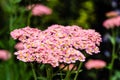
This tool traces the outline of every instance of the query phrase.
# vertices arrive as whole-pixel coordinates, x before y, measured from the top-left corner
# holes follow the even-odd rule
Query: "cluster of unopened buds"
[[[17,39],[23,44],[23,48],[14,53],[16,56],[17,54],[17,59],[18,59],[25,62],[31,62],[35,61],[39,63],[50,64],[54,67],[59,66],[60,63],[68,63],[66,64],[74,63],[78,60],[79,61],[85,61],[85,57],[82,51],[84,51],[89,54],[91,55],[94,53],[99,53],[99,49],[98,46],[100,45],[101,39],[101,35],[93,30],[91,29],[86,30],[81,28],[82,27],[76,26],[67,26],[57,25],[58,24],[50,26],[46,30],[42,31],[36,28],[31,28],[28,26],[24,28],[12,30],[11,35],[13,39]]]

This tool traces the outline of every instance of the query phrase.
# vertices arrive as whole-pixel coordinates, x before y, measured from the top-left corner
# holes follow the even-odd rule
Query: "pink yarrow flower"
[[[0,50],[0,59],[5,61],[9,59],[11,57],[10,53],[6,50]]]
[[[15,45],[15,49],[20,50],[24,49],[23,43],[21,42],[20,42]]]
[[[102,60],[95,60],[91,59],[85,63],[85,66],[88,70],[93,69],[100,69],[105,67],[106,66],[106,62]]]
[[[114,28],[115,27],[119,27],[120,25],[120,16],[119,16],[112,18],[108,19],[103,22],[103,26],[107,29]]]
[[[32,15],[36,16],[49,15],[52,13],[52,10],[48,7],[44,5],[40,4],[32,4],[34,5],[29,5],[27,8],[27,9],[32,11]]]
[[[15,39],[19,39],[18,40],[23,43],[23,50],[18,50],[15,54],[19,60],[21,60],[25,62],[31,62],[36,61],[39,63],[50,64],[54,67],[59,66],[59,63],[68,63],[66,64],[74,63],[78,60],[79,61],[85,61],[85,57],[83,53],[80,51],[85,50],[88,54],[92,55],[94,53],[98,53],[99,51],[98,45],[99,46],[101,41],[101,37],[99,33],[95,32],[95,31],[90,29],[88,30],[83,29],[78,26],[69,26],[55,25],[51,25],[53,26],[49,26],[47,30],[41,31],[41,30],[28,27],[26,27],[21,29],[17,29],[11,32],[11,36]],[[20,33],[17,32],[20,32],[25,33],[21,35]]]

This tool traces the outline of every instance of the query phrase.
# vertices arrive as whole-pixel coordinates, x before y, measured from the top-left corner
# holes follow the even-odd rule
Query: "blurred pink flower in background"
[[[71,69],[76,70],[77,70],[77,66],[74,65],[76,64],[68,64],[66,67],[65,64],[60,64],[59,68],[61,69],[64,68],[63,70],[67,71],[68,70],[73,70]]]
[[[6,50],[0,50],[0,59],[6,61],[4,60],[8,60],[11,56],[10,53]]]
[[[24,49],[23,43],[21,42],[20,42],[15,45],[15,49],[20,50]]]
[[[120,25],[120,16],[116,16],[118,17],[115,17],[108,19],[103,22],[103,26],[107,29],[114,28],[115,27],[119,27]]]
[[[106,66],[106,62],[102,60],[97,60],[92,59],[88,60],[85,64],[85,66],[88,70],[93,69],[100,69],[105,67]]]
[[[34,5],[29,5],[27,8],[27,9],[32,11],[32,15],[36,16],[49,15],[52,13],[52,10],[48,7],[44,5],[40,4],[32,4]]]

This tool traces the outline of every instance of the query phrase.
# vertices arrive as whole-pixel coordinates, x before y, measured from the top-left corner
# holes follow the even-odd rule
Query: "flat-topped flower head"
[[[85,57],[83,53],[82,54],[83,49],[87,53],[91,55],[94,53],[99,53],[99,49],[98,46],[99,46],[101,41],[101,37],[99,33],[95,32],[95,31],[90,29],[88,30],[83,29],[80,27],[75,25],[73,26],[67,26],[57,25],[58,24],[50,26],[49,25],[48,29],[47,29],[43,31],[36,29],[28,27],[27,27],[20,29],[15,30],[11,32],[11,36],[15,39],[17,39],[23,43],[23,48],[22,50],[18,50],[15,54],[19,60],[21,60],[25,62],[31,62],[35,61],[39,63],[50,64],[54,67],[59,66],[59,63],[68,63],[66,64],[74,63],[77,61],[85,61]],[[19,33],[15,34],[17,32],[21,32],[24,34]]]
[[[97,60],[91,59],[85,63],[85,66],[88,70],[93,69],[100,69],[105,67],[106,66],[106,62],[102,60],[96,59]]]
[[[10,52],[6,50],[0,50],[0,60],[4,60],[4,61],[8,60],[11,56]]]
[[[32,11],[32,15],[37,16],[48,15],[52,14],[52,10],[48,7],[42,4],[32,4],[34,5],[29,5],[27,8],[27,9]]]
[[[119,27],[120,25],[120,16],[116,16],[118,17],[115,17],[108,19],[103,22],[103,26],[107,29],[116,28],[114,27]]]

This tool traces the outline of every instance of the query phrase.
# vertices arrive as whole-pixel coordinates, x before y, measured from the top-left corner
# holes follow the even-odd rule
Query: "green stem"
[[[10,14],[9,17],[9,34],[10,34],[10,32],[14,29],[13,25],[14,21],[14,17],[13,14]],[[8,42],[9,46],[9,50],[12,54],[14,51],[14,49],[13,49],[15,42],[12,38],[11,36],[9,35],[8,39],[10,40]]]
[[[75,74],[74,80],[77,80],[77,77],[79,73],[80,69],[82,65],[82,62],[80,63],[79,64],[76,75]]]
[[[62,68],[58,68],[60,69],[56,71],[53,75],[53,76],[57,76],[55,75],[59,72],[63,72],[62,71],[66,66],[68,66],[68,64],[64,64],[66,65]]]
[[[10,32],[12,30],[13,18],[13,16],[11,14],[10,17],[9,21],[11,22],[9,22]]]
[[[98,74],[99,76],[98,71],[99,70],[95,70],[95,74],[97,75],[94,76],[94,80],[98,80]]]
[[[28,15],[27,24],[27,26],[30,26],[31,18],[31,11]]]
[[[60,73],[60,75],[61,73],[60,78],[63,79],[62,72],[61,70]]]
[[[112,46],[113,46],[112,51],[112,57],[111,55],[112,59],[109,65],[109,69],[110,71],[109,76],[109,80],[113,79],[112,78],[112,75],[114,62],[116,58],[115,50],[116,46],[115,48],[116,44],[115,42],[116,34],[113,29],[112,31],[112,39],[114,40],[111,40]]]
[[[71,71],[69,69],[69,64],[67,67],[67,74],[64,80],[70,80]]]
[[[52,74],[52,69],[50,65],[47,65],[46,68],[47,76],[47,80],[52,80],[52,78],[53,74],[52,76],[53,72]]]
[[[28,18],[27,18],[27,26],[30,26],[30,23],[31,23],[31,16],[32,16],[32,12],[30,11],[28,15]],[[32,4],[31,1],[29,1],[29,5],[31,5]],[[31,9],[31,10],[33,10]]]
[[[37,80],[37,77],[35,71],[33,64],[34,63],[31,63],[32,73],[33,71],[34,80]]]
[[[110,77],[112,77],[113,67],[116,56],[115,53],[115,45],[113,45],[112,55],[112,59],[110,64],[109,67],[110,65],[109,71],[110,69],[110,76],[109,80],[113,79]]]

